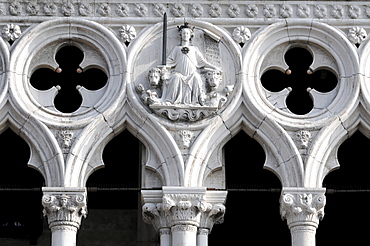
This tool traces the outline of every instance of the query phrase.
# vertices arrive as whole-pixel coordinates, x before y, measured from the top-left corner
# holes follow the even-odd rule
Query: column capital
[[[281,194],[280,201],[280,211],[282,218],[287,220],[287,224],[291,230],[293,227],[306,226],[310,226],[314,230],[318,227],[319,221],[323,219],[324,215],[324,209],[326,202],[325,191],[327,190],[324,188],[298,188],[284,187]]]
[[[53,187],[43,187],[43,191],[42,204],[44,208],[43,212],[44,216],[48,218],[49,227],[52,231],[57,230],[71,230],[77,232],[80,226],[82,217],[87,217],[86,194],[86,188],[75,188]]]
[[[163,187],[162,191],[142,191],[143,200],[146,202],[143,207],[143,218],[145,222],[152,224],[156,230],[177,225],[191,225],[212,230],[213,224],[222,223],[223,221],[223,216],[226,210],[223,204],[226,201],[227,191],[207,191],[205,187]]]

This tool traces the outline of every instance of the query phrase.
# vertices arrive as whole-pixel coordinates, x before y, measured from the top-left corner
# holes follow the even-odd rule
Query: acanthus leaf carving
[[[74,230],[78,229],[80,225],[82,217],[86,218],[87,214],[86,196],[81,194],[63,194],[59,195],[51,194],[45,194],[42,199],[42,203],[44,208],[43,212],[44,216],[48,218],[48,222],[51,229],[54,227],[58,227],[60,229],[64,226],[70,227]]]
[[[318,226],[319,220],[322,220],[324,216],[324,209],[326,202],[326,198],[324,194],[324,188],[319,191],[312,191],[308,190],[296,191],[292,190],[283,192],[280,203],[280,210],[282,219],[286,219],[289,226],[291,227],[298,224],[310,223],[316,227]]]
[[[172,226],[181,224],[183,225],[185,224],[190,225],[199,226],[201,213],[212,210],[212,205],[204,201],[203,195],[185,194],[166,194],[163,198],[162,208],[165,212],[169,223]]]

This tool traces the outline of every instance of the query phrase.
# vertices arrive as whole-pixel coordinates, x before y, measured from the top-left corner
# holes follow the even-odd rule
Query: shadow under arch
[[[134,246],[141,242],[149,241],[155,233],[150,225],[145,225],[141,218],[141,213],[140,192],[142,185],[142,168],[144,164],[142,160],[144,146],[139,139],[134,136],[127,128],[111,139],[105,146],[101,156],[105,165],[97,169],[88,177],[86,184],[88,195],[88,201],[89,215],[82,225],[78,235],[78,242],[86,244],[123,245]]]
[[[225,144],[223,152],[225,165],[226,185],[228,192],[226,203],[226,211],[224,223],[214,227],[209,238],[210,245],[217,245],[223,243],[232,245],[236,245],[246,241],[246,237],[257,240],[259,245],[267,245],[276,244],[277,240],[279,245],[289,245],[290,241],[290,234],[285,222],[280,219],[279,206],[279,199],[281,187],[281,183],[278,177],[270,170],[263,169],[266,157],[264,150],[260,144],[254,139],[249,137],[242,129],[230,140]],[[266,227],[275,229],[268,231],[273,234],[266,238]]]
[[[338,160],[340,167],[326,176],[323,182],[323,186],[327,188],[327,200],[325,208],[325,217],[320,223],[316,237],[317,245],[361,245],[366,239],[359,235],[367,235],[368,231],[368,226],[363,224],[370,219],[370,213],[353,214],[351,213],[354,206],[363,207],[367,202],[369,197],[370,183],[368,176],[370,172],[370,166],[368,162],[367,153],[370,147],[370,139],[358,130],[353,135],[342,143],[339,148],[337,154]],[[336,235],[334,237],[328,235]]]
[[[88,178],[86,185],[90,191],[97,189],[97,193],[99,193],[99,189],[107,191],[111,190],[114,191],[133,191],[137,194],[137,190],[141,188],[141,158],[140,154],[141,144],[140,140],[135,137],[126,129],[109,141],[103,151],[103,156],[104,166],[94,171]],[[106,201],[98,201],[97,207],[106,205]],[[95,204],[90,204],[91,200],[89,198],[89,206],[95,206]],[[126,202],[126,199],[121,200],[117,203]],[[113,206],[119,206],[116,202]],[[136,199],[133,204],[137,204]]]
[[[36,245],[38,239],[41,235],[43,231],[42,204],[41,203],[42,192],[40,188],[44,186],[44,177],[40,172],[29,165],[27,166],[30,156],[30,148],[26,142],[9,128],[6,128],[0,135],[0,148],[2,155],[2,160],[0,176],[0,192],[3,202],[0,203],[0,211],[2,211],[0,218],[0,245],[8,245],[8,243],[12,243],[29,241],[29,245]]]

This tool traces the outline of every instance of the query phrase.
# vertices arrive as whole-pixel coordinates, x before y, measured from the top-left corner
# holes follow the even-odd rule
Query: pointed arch
[[[212,169],[220,168],[221,163],[215,166],[210,169],[208,162],[215,150],[220,151],[230,138],[238,133],[240,130],[244,130],[248,135],[256,140],[262,147],[266,155],[266,160],[263,167],[273,172],[279,179],[283,186],[300,186],[303,182],[303,175],[304,171],[303,164],[298,151],[290,137],[286,131],[268,117],[258,119],[254,113],[250,111],[245,102],[240,97],[239,106],[233,111],[233,116],[226,120],[219,119],[219,120],[205,129],[192,148],[194,157],[190,157],[187,166],[187,171],[186,175],[188,185],[195,186],[203,186],[207,173],[211,173]]]
[[[364,108],[362,104],[358,103],[358,106],[352,109],[352,112],[349,112],[349,116],[346,120],[342,121],[338,118],[321,130],[315,141],[315,143],[309,155],[310,157],[307,161],[306,168],[305,185],[311,187],[321,187],[326,176],[331,172],[336,170],[341,167],[338,158],[338,151],[343,142],[350,138],[358,130],[368,138],[370,138],[370,113]]]
[[[45,180],[45,185],[51,187],[56,187],[63,186],[65,173],[63,156],[58,144],[53,134],[44,124],[37,120],[31,115],[24,116],[20,114],[13,109],[11,109],[7,118],[7,123],[12,130],[26,141],[30,148],[30,158],[28,162],[29,166],[39,171],[43,176]]]
[[[154,120],[149,116],[145,119],[135,116],[132,109],[128,104],[124,104],[124,107],[115,109],[116,114],[110,114],[109,116],[101,117],[82,131],[75,141],[76,142],[71,150],[73,154],[68,157],[66,163],[66,185],[84,187],[89,175],[104,165],[102,158],[103,151],[107,143],[126,128],[132,135],[140,140],[145,147],[146,157],[146,161],[144,168],[154,171],[158,179],[163,181],[163,185],[181,185],[183,181],[182,167],[175,163],[183,163],[182,155],[173,155],[173,151],[175,144],[172,138],[168,132]],[[108,122],[115,122],[109,126]]]
[[[359,89],[358,74],[359,61],[356,49],[340,31],[326,24],[311,20],[286,20],[271,25],[258,31],[245,48],[243,70],[246,74],[245,95],[251,112],[258,112],[280,125],[287,130],[280,130],[281,134],[276,130],[263,132],[276,135],[269,141],[271,148],[277,148],[272,145],[281,145],[281,136],[286,136],[283,141],[287,145],[282,145],[277,152],[282,155],[281,149],[286,153],[283,162],[290,162],[290,167],[285,170],[286,176],[290,176],[289,172],[296,169],[299,176],[299,182],[292,183],[288,186],[321,187],[321,181],[316,180],[322,178],[323,173],[328,173],[324,169],[329,156],[338,143],[347,137],[348,125],[347,119],[351,118],[358,104]],[[271,50],[280,44],[287,44],[316,45],[332,56],[336,64],[338,72],[338,92],[331,104],[322,109],[311,114],[303,115],[295,115],[278,109],[268,101],[261,88],[260,80],[262,64]],[[299,130],[317,131],[322,129],[316,137],[315,144],[311,148],[304,165],[300,154],[292,139],[287,132],[292,133]],[[336,168],[334,163],[330,168]],[[341,59],[345,56],[349,59]],[[320,169],[322,173],[318,175]],[[288,179],[293,180],[293,176]]]

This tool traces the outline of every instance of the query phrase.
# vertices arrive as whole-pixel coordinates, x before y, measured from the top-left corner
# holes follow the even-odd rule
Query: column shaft
[[[74,227],[62,226],[59,226],[52,228],[52,246],[76,246],[76,239],[77,229]]]
[[[172,236],[172,245],[175,246],[188,246],[193,245],[195,246],[197,243],[197,227],[192,225],[176,225],[171,228]]]

